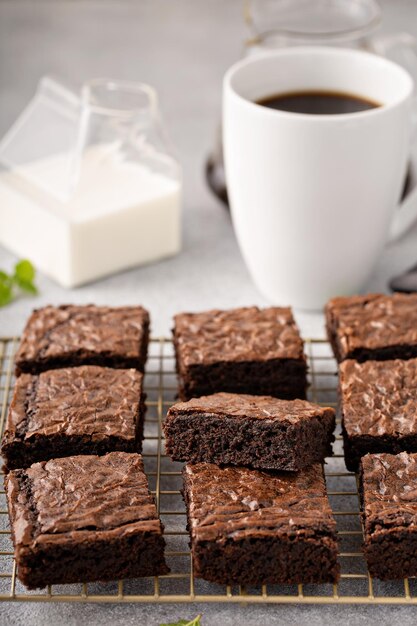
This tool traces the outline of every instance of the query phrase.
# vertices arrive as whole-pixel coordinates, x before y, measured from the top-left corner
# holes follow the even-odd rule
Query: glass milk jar
[[[84,84],[79,94],[73,93],[55,81],[45,78],[40,83],[33,99],[0,143],[0,242],[17,254],[31,259],[38,268],[64,286],[73,287],[123,269],[150,262],[177,253],[180,247],[181,171],[166,136],[159,113],[156,93],[149,85],[98,79]]]
[[[417,79],[417,62],[415,41],[413,37],[405,32],[382,36],[376,34],[382,18],[380,6],[375,0],[244,0],[243,5],[243,14],[247,27],[248,35],[244,43],[243,56],[254,56],[270,53],[282,47],[308,45],[335,46],[358,48],[388,57],[405,67]],[[213,151],[209,157],[206,166],[206,176],[210,189],[227,205],[227,191],[223,163],[221,131],[218,132]]]

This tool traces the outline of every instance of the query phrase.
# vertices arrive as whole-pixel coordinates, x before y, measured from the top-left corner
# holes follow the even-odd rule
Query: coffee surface
[[[333,115],[360,112],[379,107],[380,104],[361,97],[357,95],[341,92],[319,91],[302,91],[298,92],[286,93],[272,95],[258,100],[257,104],[269,108],[288,112],[321,115]]]

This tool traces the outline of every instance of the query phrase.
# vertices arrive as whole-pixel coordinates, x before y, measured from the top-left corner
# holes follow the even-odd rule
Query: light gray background
[[[0,311],[0,334],[19,334],[30,310],[45,303],[92,302],[107,304],[142,303],[151,310],[154,334],[168,334],[173,312],[266,303],[253,287],[239,254],[228,214],[209,193],[204,182],[203,163],[210,146],[220,114],[221,82],[225,69],[241,55],[244,32],[240,0],[202,0],[82,1],[0,1],[0,136],[4,133],[32,95],[41,75],[51,74],[75,84],[92,77],[100,76],[149,82],[158,90],[164,115],[184,169],[184,251],[175,259],[123,273],[76,290],[64,290],[42,276],[37,277],[41,295],[36,299],[22,299]],[[161,622],[193,617],[202,611],[204,625],[261,624],[362,624],[416,623],[417,609],[397,607],[234,606],[146,605],[51,605],[6,603],[0,606],[0,624],[97,624],[156,625]],[[402,240],[386,249],[366,290],[384,291],[389,277],[417,262],[417,227]],[[417,36],[417,2],[412,0],[384,1],[384,31],[408,30]],[[305,335],[323,336],[323,320],[320,314],[297,312],[297,319]],[[10,269],[16,258],[0,247],[0,268]]]

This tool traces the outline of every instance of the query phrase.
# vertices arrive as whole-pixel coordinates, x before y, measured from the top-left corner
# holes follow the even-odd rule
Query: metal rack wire
[[[259,588],[230,587],[213,584],[194,578],[185,523],[185,510],[181,496],[181,464],[173,462],[165,455],[161,427],[167,407],[173,403],[177,388],[172,344],[169,339],[161,338],[151,340],[145,383],[148,410],[146,420],[143,456],[151,490],[155,494],[158,510],[164,523],[167,545],[166,556],[172,573],[158,577],[102,583],[93,583],[73,585],[54,585],[43,590],[29,591],[17,580],[4,491],[0,491],[0,600],[27,602],[148,602],[152,603],[193,602],[329,604],[417,604],[417,580],[410,578],[403,581],[385,582],[374,580],[369,576],[361,550],[362,537],[355,475],[345,470],[339,433],[335,446],[335,455],[326,462],[326,478],[329,497],[337,522],[340,544],[341,579],[338,584],[304,585],[265,585]],[[310,400],[329,406],[336,406],[336,367],[328,344],[323,340],[307,339],[306,344],[310,375]],[[0,397],[1,401],[0,432],[3,431],[13,383],[13,357],[19,338],[0,338]]]

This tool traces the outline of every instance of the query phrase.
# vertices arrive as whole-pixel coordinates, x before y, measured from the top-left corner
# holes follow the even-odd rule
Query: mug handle
[[[368,45],[370,51],[390,59],[405,68],[413,78],[415,87],[413,101],[412,124],[412,141],[416,141],[417,132],[417,41],[411,34],[404,32],[378,36],[370,41]],[[407,232],[413,224],[417,218],[417,180],[414,187],[407,195],[400,204],[395,214],[390,227],[388,241],[392,242],[399,238]]]

